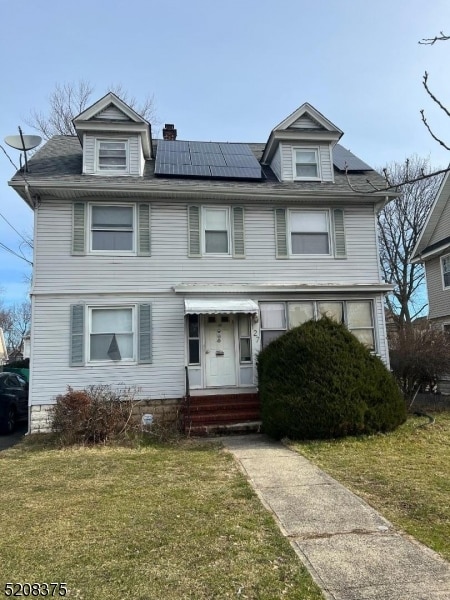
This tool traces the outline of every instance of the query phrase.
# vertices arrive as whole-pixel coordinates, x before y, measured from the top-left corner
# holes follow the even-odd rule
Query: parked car
[[[8,434],[13,432],[18,422],[27,420],[28,414],[28,383],[21,375],[7,372],[2,372],[0,375],[0,433],[4,434]]]

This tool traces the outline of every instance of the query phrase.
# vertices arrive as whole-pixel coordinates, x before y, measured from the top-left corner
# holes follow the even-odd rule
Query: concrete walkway
[[[296,453],[262,435],[220,438],[225,447],[234,454],[262,502],[274,515],[283,534],[288,537],[296,552],[328,599],[337,600],[450,600],[450,565],[431,550],[396,530],[394,526],[362,500],[304,458]]]

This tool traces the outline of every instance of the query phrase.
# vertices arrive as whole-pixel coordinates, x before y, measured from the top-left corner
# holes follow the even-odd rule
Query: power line
[[[30,265],[33,266],[33,263],[27,259],[23,256],[17,253],[7,246],[1,242],[0,243],[0,249],[2,249],[10,253],[20,259],[25,261],[26,262]]]
[[[0,216],[15,232],[30,248],[34,248],[33,247],[29,240],[28,240],[11,224],[1,212],[0,211]]]

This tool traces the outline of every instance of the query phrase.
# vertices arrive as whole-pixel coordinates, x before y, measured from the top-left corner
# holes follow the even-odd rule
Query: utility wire
[[[14,163],[8,154],[5,149],[1,144],[0,147],[1,149],[7,157],[10,162],[16,170],[17,171],[19,170],[17,166]]]
[[[26,262],[30,265],[33,266],[33,263],[27,259],[23,256],[17,253],[11,249],[1,242],[0,243],[0,249],[2,249],[8,252]]]
[[[4,215],[0,212],[0,216],[15,232],[31,249],[33,247],[31,243],[8,221]]]

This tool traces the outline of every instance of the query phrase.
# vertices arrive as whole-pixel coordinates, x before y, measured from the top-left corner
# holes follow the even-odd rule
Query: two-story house
[[[234,420],[250,420],[250,404],[239,413],[238,408],[257,399],[256,357],[261,348],[290,328],[325,314],[343,323],[362,342],[389,363],[382,297],[392,287],[383,283],[378,262],[376,212],[389,198],[389,193],[375,191],[384,185],[382,177],[338,143],[344,133],[307,102],[271,131],[266,143],[254,144],[178,140],[174,125],[165,125],[163,140],[153,141],[149,124],[111,92],[74,119],[77,136],[54,136],[30,159],[28,174],[17,173],[9,183],[35,211],[34,274],[32,292],[31,373],[30,390],[31,432],[46,429],[48,409],[69,385],[77,389],[95,384],[136,386],[150,413],[154,402],[174,408],[190,393],[191,403],[207,396],[211,418],[211,406],[234,406]]]
[[[434,325],[450,333],[450,174],[448,171],[442,182],[419,239],[413,252],[412,262],[420,262],[424,264],[425,268],[429,306],[429,320]],[[450,373],[439,381],[439,390],[443,393],[450,394]]]

